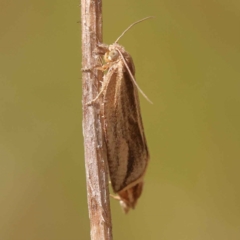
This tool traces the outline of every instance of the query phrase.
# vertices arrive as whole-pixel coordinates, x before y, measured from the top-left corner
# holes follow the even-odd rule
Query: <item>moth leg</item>
[[[103,60],[100,55],[99,57],[98,55],[98,58],[99,64],[94,65],[90,67],[82,68],[81,69],[82,72],[90,72],[95,69],[97,69],[103,71],[103,72],[107,70],[110,66],[110,65],[109,63],[105,64],[104,65]]]
[[[103,64],[102,65],[102,60],[99,56],[98,58],[99,64],[97,64],[91,67],[81,68],[81,71],[84,72],[91,72],[95,69],[101,70],[102,72],[101,68]],[[94,74],[94,75],[97,79],[97,75]]]
[[[104,64],[103,58],[99,55],[98,54],[98,59],[102,67]]]
[[[96,102],[101,95],[103,94],[104,90],[106,87],[104,84],[104,82],[100,91],[96,97],[92,100],[87,103],[87,106],[89,106]],[[107,63],[103,65],[100,67],[96,67],[96,69],[103,71],[103,72],[107,70],[111,67],[113,63],[109,62],[110,63]]]
[[[102,65],[98,64],[90,67],[82,68],[81,67],[81,71],[84,72],[90,72],[95,69],[97,69]]]
[[[88,106],[89,106],[96,102],[98,99],[102,94],[104,90],[103,86],[101,90],[95,98],[87,103],[85,104]]]

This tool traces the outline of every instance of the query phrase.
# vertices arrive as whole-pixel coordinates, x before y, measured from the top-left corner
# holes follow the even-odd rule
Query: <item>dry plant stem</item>
[[[101,86],[100,81],[102,78],[102,73],[96,69],[82,72],[82,84],[83,96],[82,100],[83,116],[83,132],[84,138],[85,160],[87,191],[88,205],[91,233],[91,240],[112,240],[112,233],[111,216],[109,198],[108,181],[106,157],[106,150],[104,142],[101,124],[100,107],[97,103],[90,106],[86,104],[96,97]],[[82,36],[82,69],[91,69],[92,66],[95,66],[99,63],[97,58],[95,58],[93,52],[96,47],[98,41],[102,41],[102,4],[101,0],[81,0],[81,14]]]

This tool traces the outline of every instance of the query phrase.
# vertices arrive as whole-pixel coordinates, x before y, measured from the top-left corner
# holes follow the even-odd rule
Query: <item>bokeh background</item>
[[[136,66],[138,83],[154,104],[150,104],[140,96],[143,120],[151,156],[151,161],[146,175],[144,192],[138,203],[137,208],[126,216],[121,210],[117,201],[111,200],[114,239],[185,240],[213,240],[240,239],[240,68],[240,1],[236,0],[160,0],[139,1],[135,0],[104,0],[103,5],[104,33],[104,43],[113,43],[124,29],[135,21],[147,16],[157,17],[137,25],[122,38],[120,42],[132,55]],[[14,1],[0,0],[0,240],[89,240],[89,223],[86,197],[82,132],[81,125],[81,49],[79,1],[52,0],[48,1],[31,0]]]

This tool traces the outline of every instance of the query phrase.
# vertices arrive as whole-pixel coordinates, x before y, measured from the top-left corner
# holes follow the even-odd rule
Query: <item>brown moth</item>
[[[117,40],[113,45],[98,44],[97,53],[104,56],[105,65],[97,69],[107,71],[104,76],[101,90],[99,94],[91,103],[100,98],[102,103],[101,110],[103,117],[103,129],[106,143],[108,164],[110,177],[113,191],[118,194],[114,198],[118,199],[125,213],[129,211],[130,208],[134,209],[138,199],[142,193],[143,183],[143,179],[149,160],[149,153],[144,132],[139,103],[138,90],[147,98],[138,86],[135,79],[135,68],[132,58],[128,52],[120,45],[117,42],[124,33],[135,24],[151,17],[147,17],[129,26]]]

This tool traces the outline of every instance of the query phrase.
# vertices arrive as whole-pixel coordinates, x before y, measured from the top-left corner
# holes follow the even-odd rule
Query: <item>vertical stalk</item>
[[[96,47],[98,41],[102,41],[102,0],[81,0],[81,13],[82,35],[82,69],[91,69],[91,71],[82,71],[82,85],[83,95],[82,99],[84,147],[87,191],[88,205],[91,233],[91,240],[112,240],[112,231],[108,184],[108,174],[106,159],[106,151],[101,124],[100,107],[98,104],[87,106],[88,102],[95,98],[100,87],[99,83],[102,78],[102,73],[91,67],[98,65],[97,57],[95,59],[93,52]]]

